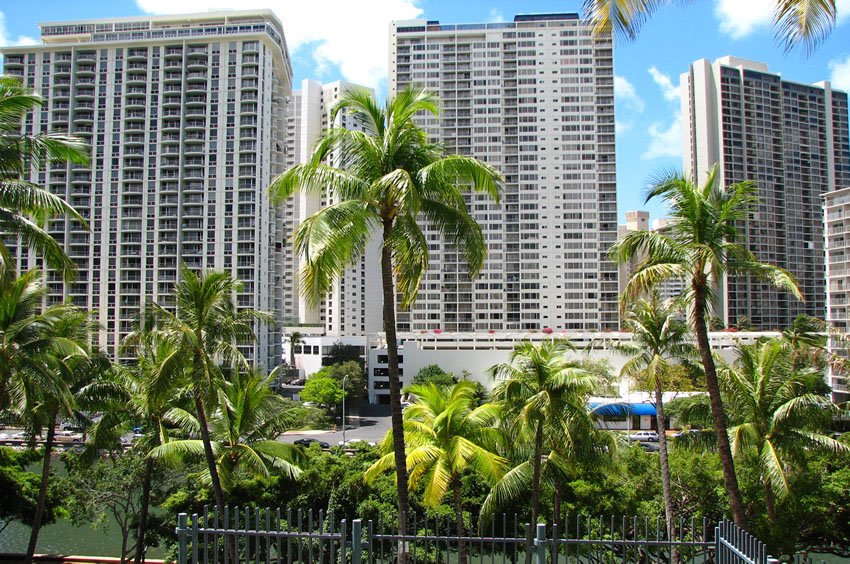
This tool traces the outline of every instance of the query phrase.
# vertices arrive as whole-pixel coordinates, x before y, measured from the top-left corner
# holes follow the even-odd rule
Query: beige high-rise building
[[[512,22],[449,25],[423,20],[393,22],[391,29],[390,90],[393,94],[414,83],[437,93],[441,101],[440,121],[427,116],[420,121],[429,134],[456,153],[473,156],[495,166],[505,177],[503,198],[500,205],[479,194],[466,196],[470,211],[483,229],[490,253],[479,277],[470,281],[461,255],[432,232],[425,232],[432,249],[431,268],[425,276],[416,306],[409,312],[398,312],[400,331],[503,331],[556,329],[579,331],[616,330],[619,325],[617,268],[606,256],[617,235],[613,46],[612,37],[595,37],[576,13],[517,15]]]
[[[835,331],[830,340],[831,351],[846,357],[850,351],[850,314],[850,186],[824,194],[824,225],[826,252],[826,260],[827,320]],[[846,374],[830,370],[828,384],[833,388],[833,399],[838,403],[850,401],[850,388]]]
[[[746,180],[756,182],[759,200],[749,219],[739,226],[741,239],[759,260],[788,269],[797,279],[806,299],[804,303],[768,284],[743,277],[728,277],[719,293],[718,314],[728,326],[746,316],[757,329],[781,329],[788,326],[798,314],[803,313],[822,318],[826,315],[825,300],[822,195],[850,183],[850,149],[848,145],[848,101],[846,93],[834,90],[827,81],[813,85],[793,82],[768,69],[765,64],[732,57],[724,57],[712,63],[704,59],[695,62],[681,78],[684,139],[684,170],[700,184],[713,165],[719,163],[719,181],[725,185]]]
[[[311,306],[298,291],[298,272],[300,265],[291,241],[287,241],[284,251],[285,316],[301,323],[324,327],[325,334],[337,336],[363,335],[382,331],[383,326],[380,305],[382,301],[380,274],[380,237],[372,237],[365,254],[343,274],[328,297],[317,307]],[[344,113],[340,113],[332,121],[331,112],[340,95],[349,88],[366,88],[341,81],[325,84],[307,79],[302,82],[301,89],[292,93],[287,117],[287,168],[307,161],[317,140],[331,127],[362,131],[362,126]],[[300,193],[287,203],[287,224],[291,232],[305,219],[332,202],[324,195]]]
[[[103,328],[98,337],[99,346],[112,354],[132,329],[149,299],[167,305],[183,264],[194,270],[226,270],[244,283],[235,299],[238,307],[266,310],[282,318],[282,248],[287,237],[282,210],[270,205],[266,190],[271,179],[283,170],[284,114],[292,73],[281,23],[268,9],[173,16],[115,18],[41,24],[42,45],[3,48],[5,74],[16,76],[45,99],[44,107],[28,116],[23,126],[27,133],[67,131],[81,137],[91,145],[91,165],[86,167],[57,163],[33,172],[33,180],[71,203],[89,223],[89,229],[63,219],[52,222],[50,231],[79,266],[78,278],[69,285],[54,277],[48,279],[49,302],[68,300],[93,312]],[[281,363],[280,329],[259,324],[256,345],[240,347],[250,360],[266,368]],[[21,270],[39,266],[40,261],[17,248]]]

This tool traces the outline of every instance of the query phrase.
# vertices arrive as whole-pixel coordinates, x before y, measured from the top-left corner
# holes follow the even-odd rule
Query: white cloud
[[[1,11],[0,14],[0,45],[5,46],[17,46],[36,45],[37,43],[36,39],[25,35],[20,35],[16,38],[9,37],[8,32],[6,27],[5,16]]]
[[[338,66],[343,77],[347,80],[376,88],[387,76],[387,55],[389,43],[389,27],[391,21],[421,17],[423,10],[416,5],[419,0],[371,0],[367,3],[343,0],[305,1],[283,0],[249,0],[239,3],[239,9],[271,8],[282,21],[288,47],[293,55],[299,54],[299,50],[308,49],[319,70],[326,69],[331,65]],[[173,14],[233,9],[233,0],[136,0],[137,5],[145,12],[153,14]]]
[[[660,122],[655,122],[648,127],[649,143],[647,149],[641,156],[642,159],[647,160],[662,157],[682,157],[682,116],[680,111],[677,111],[671,124],[666,127]]]
[[[777,0],[716,0],[714,12],[720,24],[720,30],[735,39],[740,39],[759,29],[768,27],[772,22]],[[850,20],[850,0],[836,0],[837,22],[838,26]]]
[[[625,77],[621,76],[615,75],[614,80],[614,90],[616,98],[622,100],[627,107],[639,113],[643,112],[645,108],[645,104],[637,93],[633,84],[628,81]]]
[[[665,99],[672,102],[680,100],[680,90],[679,86],[674,84],[669,76],[661,72],[654,66],[647,69],[653,80],[660,88]]]
[[[633,126],[633,122],[627,121],[615,120],[615,132],[618,136],[626,133],[632,130]]]
[[[501,23],[505,21],[503,13],[497,8],[492,8],[489,14],[488,23]]]
[[[850,54],[841,59],[834,59],[829,61],[828,65],[830,72],[830,82],[834,88],[842,90],[846,92],[850,92]]]

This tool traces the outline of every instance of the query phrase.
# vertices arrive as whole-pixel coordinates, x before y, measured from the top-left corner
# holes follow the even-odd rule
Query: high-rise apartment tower
[[[284,281],[286,288],[284,295],[285,320],[290,318],[302,324],[322,326],[327,335],[341,336],[360,335],[382,331],[382,314],[379,305],[382,301],[380,274],[380,240],[377,232],[371,239],[363,256],[347,269],[329,294],[318,307],[312,306],[298,291],[299,258],[295,253],[291,242],[287,241],[284,251]],[[332,119],[332,110],[342,94],[352,88],[371,90],[364,87],[341,81],[324,84],[305,78],[299,91],[293,91],[287,113],[287,149],[286,168],[307,162],[318,139],[331,127],[362,131],[363,125],[341,111]],[[292,230],[305,219],[332,202],[324,195],[300,192],[288,202],[286,213],[288,232]]]
[[[484,330],[614,330],[618,328],[617,267],[607,260],[607,250],[617,237],[613,49],[611,36],[595,38],[576,13],[515,16],[514,22],[450,25],[423,20],[393,22],[391,30],[390,87],[392,94],[414,83],[437,93],[441,102],[441,118],[422,117],[421,125],[452,152],[476,157],[496,167],[505,177],[503,200],[498,204],[481,194],[467,195],[470,211],[482,227],[490,252],[479,279],[469,281],[461,255],[431,232],[426,233],[432,248],[431,263],[414,309],[397,315],[401,330],[479,331]]]
[[[48,278],[49,301],[68,300],[92,311],[103,326],[99,346],[114,354],[123,337],[132,331],[147,300],[167,304],[183,263],[192,270],[226,270],[244,283],[236,298],[237,306],[271,311],[279,319],[282,310],[281,253],[286,237],[281,210],[270,205],[265,188],[283,168],[285,102],[291,88],[291,67],[280,21],[269,11],[234,11],[180,16],[135,17],[42,24],[42,45],[4,48],[4,72],[16,76],[46,100],[45,106],[28,116],[23,126],[28,133],[67,131],[85,139],[91,145],[91,167],[57,164],[33,172],[33,180],[64,198],[87,219],[90,229],[60,219],[49,228],[80,268],[76,281],[67,285],[54,277]],[[280,364],[280,329],[257,326],[257,344],[241,348],[248,358],[262,366]],[[19,268],[37,267],[39,261],[18,248]]]
[[[727,277],[719,294],[718,315],[728,324],[734,324],[742,317],[747,317],[757,329],[780,329],[788,326],[798,314],[804,313],[821,318],[825,316],[825,303],[822,195],[850,183],[850,148],[848,144],[848,101],[846,93],[833,90],[828,82],[809,85],[788,81],[769,71],[765,64],[725,56],[713,63],[703,59],[695,62],[681,78],[684,131],[684,170],[698,182],[704,182],[708,170],[717,163],[719,167],[719,181],[726,185],[746,180],[756,182],[759,202],[748,219],[739,228],[742,240],[759,260],[787,269],[796,277],[805,296],[805,303],[765,283],[744,277]]]

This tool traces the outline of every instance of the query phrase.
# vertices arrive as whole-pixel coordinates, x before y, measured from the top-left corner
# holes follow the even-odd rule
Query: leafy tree
[[[309,378],[300,394],[302,400],[315,403],[332,409],[340,403],[346,394],[338,380],[329,376],[322,376],[317,373]]]
[[[59,215],[67,216],[86,226],[85,220],[63,199],[25,179],[32,166],[39,168],[54,160],[65,161],[77,164],[88,164],[87,148],[84,142],[78,138],[59,133],[51,133],[31,135],[22,132],[22,122],[24,115],[31,111],[35,112],[44,102],[43,98],[28,89],[16,77],[0,76],[0,234],[19,236],[30,249],[43,256],[48,266],[70,278],[76,267],[59,244],[43,229],[43,224],[49,217]],[[14,263],[4,240],[0,238],[0,266],[5,265],[10,270],[14,269]]]
[[[834,27],[836,19],[836,0],[775,0],[773,24],[777,39],[782,43],[786,51],[799,47],[809,54],[827,37]],[[655,13],[658,8],[677,3],[685,3],[685,0],[677,2],[669,0],[583,0],[584,11],[596,34],[604,34],[613,31],[617,34],[633,40],[644,22]]]
[[[510,362],[492,366],[490,372],[498,382],[491,397],[503,405],[504,415],[501,422],[507,429],[512,444],[518,447],[530,444],[531,451],[525,460],[509,472],[489,496],[482,513],[488,515],[505,499],[515,496],[523,484],[531,483],[531,523],[536,523],[540,512],[541,481],[544,449],[547,445],[559,444],[559,449],[552,449],[548,460],[557,460],[559,453],[565,450],[575,451],[572,447],[591,435],[595,426],[586,409],[586,401],[593,388],[594,378],[565,356],[570,347],[566,342],[553,340],[537,344],[526,342],[518,344],[511,353]]]
[[[0,447],[0,520],[3,524],[0,528],[0,535],[13,521],[18,521],[28,526],[32,524],[38,499],[41,478],[39,474],[27,471],[29,466],[41,459],[41,453],[35,450],[16,451],[7,447]],[[63,495],[55,483],[49,490],[45,500],[41,520],[43,524],[50,524],[56,521],[63,511],[62,505]]]
[[[445,372],[441,367],[435,364],[431,364],[424,367],[415,375],[412,381],[412,386],[426,386],[430,384],[434,384],[438,386],[452,386],[458,382],[457,378],[453,374]]]
[[[207,418],[208,408],[216,405],[219,396],[218,391],[223,378],[221,362],[228,368],[247,370],[247,362],[235,344],[255,339],[253,326],[255,322],[273,322],[268,313],[247,309],[236,310],[234,297],[240,286],[238,281],[226,272],[212,272],[199,275],[184,266],[180,270],[181,278],[175,289],[176,312],[154,302],[149,305],[142,331],[149,332],[158,340],[170,343],[174,350],[162,365],[163,377],[182,378],[185,372],[189,371],[196,418],[216,502],[219,507],[225,506],[224,490],[217,469],[216,455],[213,450]]]
[[[776,499],[787,497],[789,490],[789,471],[800,466],[807,449],[824,449],[834,453],[841,452],[850,453],[850,448],[822,433],[839,410],[826,396],[811,392],[813,380],[822,378],[814,371],[795,371],[789,354],[781,341],[773,340],[753,345],[739,347],[738,358],[733,366],[723,365],[720,374],[725,404],[730,415],[733,456],[750,458],[758,468],[759,480],[763,487],[768,518],[772,525],[777,521]]]
[[[344,344],[340,341],[336,341],[329,349],[326,355],[323,356],[322,361],[324,366],[329,366],[346,363],[352,361],[357,362],[362,368],[364,363],[361,354],[360,346],[348,345]]]
[[[425,484],[423,500],[426,507],[438,507],[451,488],[453,494],[457,536],[464,537],[464,529],[461,478],[464,473],[471,471],[479,474],[491,485],[501,478],[508,463],[494,452],[500,438],[493,426],[499,415],[499,408],[494,404],[476,405],[474,385],[470,382],[460,382],[449,388],[434,383],[411,387],[410,391],[417,400],[405,409],[405,439],[408,446],[407,461],[411,487],[415,488],[421,479]],[[364,477],[368,483],[378,474],[393,468],[395,464],[391,434],[382,443],[383,456],[368,469]],[[466,543],[460,542],[460,562],[464,564],[467,560]]]
[[[617,382],[617,378],[614,374],[610,362],[604,358],[597,359],[587,358],[583,358],[578,361],[581,368],[593,377],[594,383],[593,395],[607,397],[618,396]]]
[[[210,422],[211,449],[215,454],[215,470],[221,478],[220,484],[224,491],[229,493],[237,481],[239,473],[244,473],[265,482],[271,478],[272,470],[290,478],[296,478],[300,473],[300,449],[296,446],[277,441],[277,437],[293,424],[289,412],[284,410],[285,400],[271,390],[268,378],[253,372],[235,372],[230,381],[221,382],[218,392],[217,410],[213,412]],[[186,455],[202,455],[207,447],[198,439],[176,439],[164,443],[151,450],[150,456],[157,458],[182,457]],[[197,417],[188,411],[175,408],[170,411],[169,416],[191,434],[197,433],[201,427]],[[201,476],[203,482],[212,483],[208,469]]]
[[[623,367],[622,374],[629,378],[639,376],[652,383],[657,417],[657,428],[659,439],[659,458],[666,523],[668,538],[675,538],[675,521],[668,454],[663,394],[671,365],[695,355],[694,348],[686,342],[688,331],[688,326],[677,318],[678,310],[663,303],[657,293],[653,293],[647,298],[640,298],[631,302],[627,309],[624,321],[624,328],[631,333],[633,345],[629,346],[631,357]],[[673,562],[678,560],[674,549],[670,555]]]
[[[130,539],[135,525],[141,517],[142,496],[145,479],[145,459],[138,454],[128,453],[120,456],[99,459],[93,464],[89,464],[74,457],[65,455],[64,460],[69,473],[64,483],[67,493],[66,504],[73,524],[91,523],[97,526],[107,523],[110,517],[117,525],[122,540],[120,558],[122,563],[127,562],[136,549]]]
[[[351,360],[344,362],[324,367],[308,379],[308,382],[317,377],[326,377],[331,378],[339,382],[341,387],[345,377],[345,383],[344,387],[346,394],[346,399],[353,399],[362,398],[367,395],[367,377],[363,366],[361,362]]]
[[[745,275],[766,280],[801,297],[799,288],[791,275],[780,268],[759,262],[755,255],[738,242],[737,225],[746,219],[757,198],[754,183],[744,182],[722,187],[717,182],[717,166],[709,173],[704,186],[699,186],[684,176],[670,175],[662,178],[650,188],[647,199],[660,198],[665,200],[671,211],[672,223],[663,231],[635,231],[614,244],[610,252],[612,259],[620,263],[643,257],[628,283],[625,291],[626,297],[633,298],[651,290],[665,279],[677,278],[686,280],[686,296],[709,396],[718,449],[733,518],[738,525],[746,527],[746,518],[728,438],[725,432],[727,424],[708,332],[707,322],[714,291],[724,275]]]
[[[302,257],[301,292],[315,304],[324,297],[349,265],[363,255],[369,239],[376,235],[381,236],[381,276],[383,296],[383,324],[387,345],[389,382],[398,494],[399,531],[407,532],[408,495],[400,388],[396,326],[396,289],[401,306],[408,306],[415,301],[422,276],[428,268],[428,245],[420,225],[429,225],[459,250],[466,260],[470,277],[476,275],[483,265],[487,249],[480,227],[469,214],[462,190],[468,188],[488,194],[496,201],[499,197],[499,172],[474,158],[459,155],[445,156],[443,147],[429,142],[424,131],[415,124],[414,117],[422,113],[438,114],[436,97],[414,86],[398,93],[382,109],[367,90],[351,89],[343,93],[331,117],[344,113],[359,123],[359,131],[332,126],[318,142],[309,161],[290,169],[275,180],[270,188],[273,200],[281,203],[300,190],[323,194],[333,203],[302,222],[294,236],[296,250]]]

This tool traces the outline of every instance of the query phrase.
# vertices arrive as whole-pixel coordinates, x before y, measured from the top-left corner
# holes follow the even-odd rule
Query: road
[[[390,415],[382,413],[374,414],[366,414],[347,417],[345,437],[347,441],[358,440],[377,443],[382,439],[391,426]],[[335,431],[320,430],[310,431],[293,431],[285,433],[279,437],[280,441],[291,443],[300,438],[307,437],[312,437],[328,443],[332,446],[337,445],[342,439],[342,432],[340,427]]]

